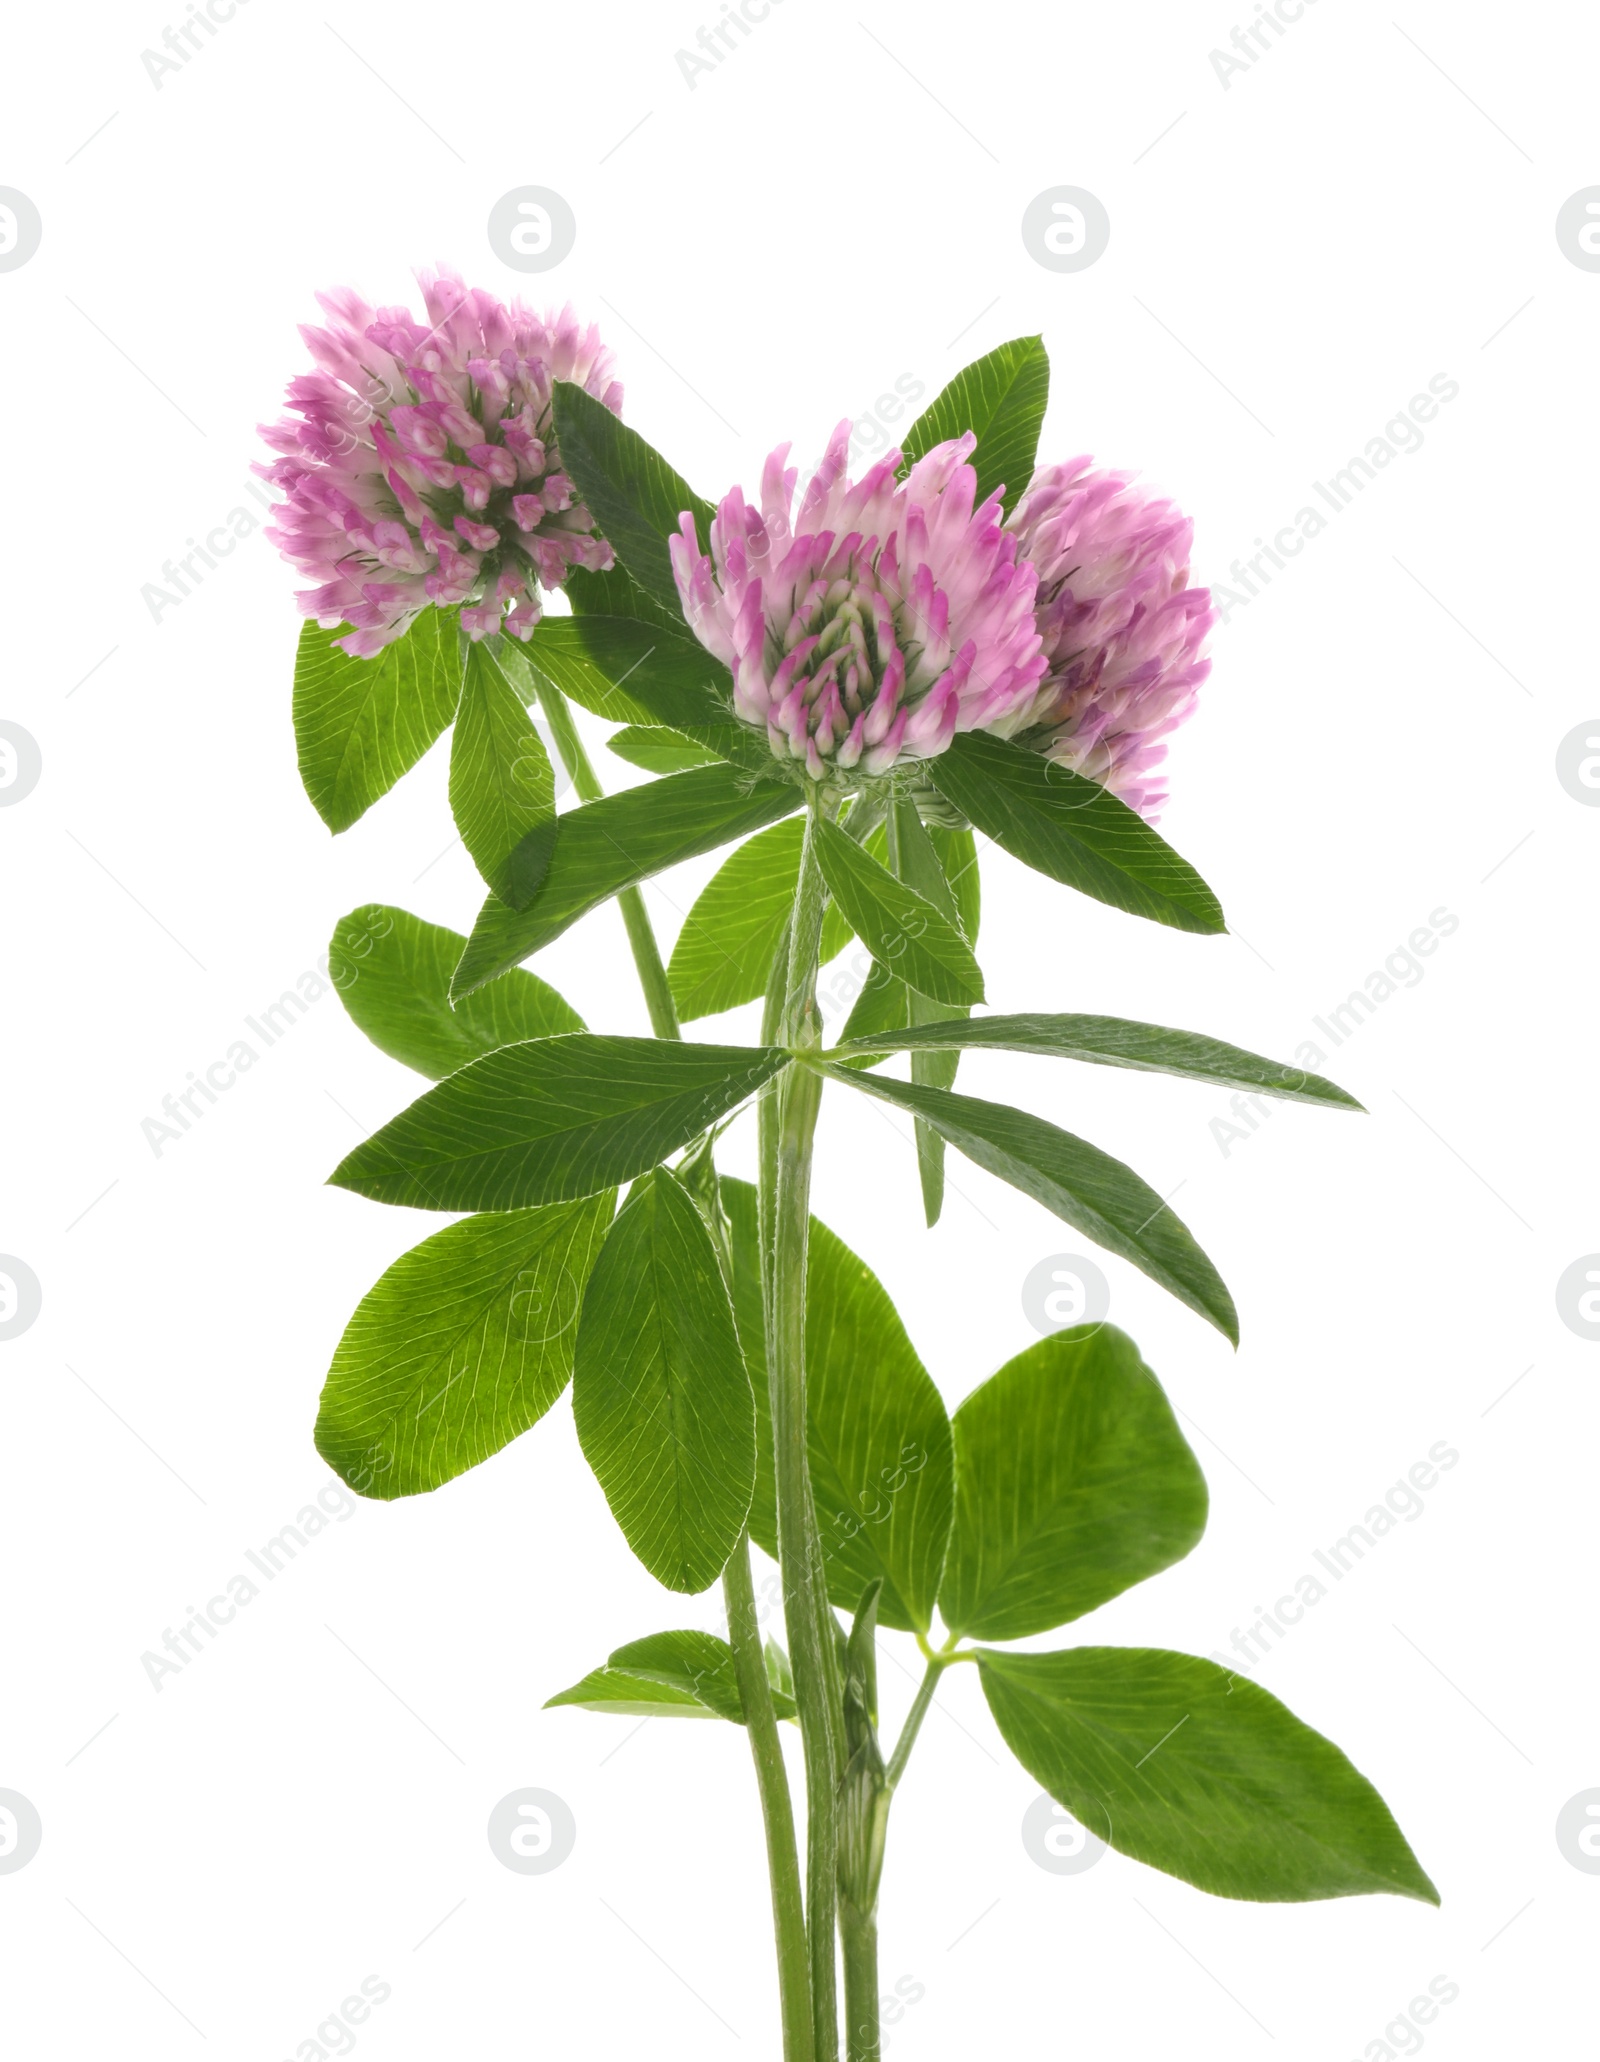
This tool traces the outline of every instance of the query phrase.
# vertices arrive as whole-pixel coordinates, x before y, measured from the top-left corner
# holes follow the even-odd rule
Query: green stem
[[[835,1623],[828,1602],[809,1471],[805,1371],[806,1270],[813,1140],[823,1081],[813,1068],[799,1064],[786,1070],[767,1124],[762,1161],[763,1188],[773,1190],[763,1217],[763,1242],[770,1254],[768,1369],[773,1428],[780,1559],[807,1781],[807,1909],[814,2045],[817,2062],[837,2062],[837,1787],[844,1765]],[[785,1042],[801,1051],[821,1044],[814,995],[823,905],[823,886],[815,852],[816,799],[808,814],[790,935],[781,1029]]]
[[[765,1825],[778,1964],[784,2062],[808,2062],[814,2049],[805,1915],[792,1801],[756,1614],[747,1534],[739,1543],[723,1572],[723,1589],[736,1675],[746,1716]]]
[[[681,1034],[675,1003],[640,889],[636,885],[622,890],[617,897],[654,1033],[659,1038],[678,1038]],[[600,800],[605,792],[586,751],[565,696],[541,675],[539,682],[539,700],[561,759],[581,803]]]
[[[880,2062],[880,2038],[877,1919],[873,1914],[862,1914],[845,1899],[841,1905],[841,1932],[843,1947],[847,2050],[848,2062]]]
[[[812,2062],[813,2040],[807,1935],[792,1801],[756,1614],[747,1534],[724,1568],[723,1591],[731,1644],[757,1779],[766,1838],[777,1953],[784,2062]],[[653,929],[638,887],[619,893],[618,900],[655,1035],[660,1038],[681,1038],[681,1027]],[[565,697],[541,676],[538,695],[560,757],[581,803],[598,801],[605,792],[584,747]]]
[[[886,1771],[888,1784],[892,1792],[900,1781],[924,1719],[932,1703],[940,1677],[948,1663],[942,1658],[936,1657],[929,1660],[925,1673],[894,1749]]]

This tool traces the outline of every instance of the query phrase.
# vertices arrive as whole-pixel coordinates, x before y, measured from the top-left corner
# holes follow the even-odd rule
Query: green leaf
[[[826,1226],[813,1217],[808,1240],[806,1356],[810,1467],[830,1599],[843,1609],[854,1610],[866,1585],[881,1578],[878,1621],[899,1630],[929,1629],[945,1556],[953,1498],[951,1433],[941,1397],[912,1345],[890,1298],[870,1269]],[[754,1189],[724,1175],[720,1187],[733,1232],[735,1305],[747,1364],[757,1391],[758,1475],[749,1521],[752,1538],[772,1555],[777,1547]]]
[[[743,1724],[744,1714],[731,1646],[719,1637],[696,1629],[656,1633],[614,1650],[605,1667],[595,1671],[573,1687],[547,1700],[545,1708],[573,1705],[616,1715],[712,1717]],[[794,1699],[775,1687],[774,1700],[779,1718],[794,1716]]]
[[[755,1479],[755,1406],[716,1249],[697,1207],[668,1170],[659,1167],[636,1183],[595,1264],[584,1299],[577,1344],[573,1400],[578,1439],[629,1545],[645,1567],[670,1589],[697,1593],[715,1581],[744,1530]]]
[[[984,1000],[982,974],[955,922],[877,861],[835,824],[819,816],[815,823],[817,857],[829,891],[853,929],[879,963],[891,969],[914,990],[946,1005],[973,1004]]]
[[[1031,478],[1049,388],[1049,362],[1040,336],[1009,341],[960,371],[909,429],[902,445],[909,465],[937,444],[972,430],[979,440],[972,461],[978,475],[977,501],[980,505],[1003,481],[1007,487],[1003,505],[1008,515]]]
[[[449,783],[451,809],[459,833],[481,876],[494,894],[519,910],[532,898],[546,870],[557,833],[553,771],[546,750],[521,698],[482,641],[468,643],[452,746]]]
[[[685,917],[669,961],[668,976],[681,1022],[687,1022],[764,997],[777,948],[785,936],[797,886],[804,824],[791,816],[744,842],[724,863]],[[849,943],[850,926],[832,903],[825,912],[819,960],[825,964]]]
[[[325,1384],[314,1436],[318,1452],[360,1494],[385,1500],[432,1490],[497,1452],[536,1422],[558,1398],[571,1375],[579,1310],[585,1284],[615,1204],[608,1191],[581,1202],[467,1218],[436,1233],[396,1261],[363,1298],[340,1340]]]
[[[1121,1852],[1215,1895],[1255,1901],[1294,1902],[1387,1892],[1437,1904],[1439,1898],[1380,1796],[1339,1749],[1257,1685],[1212,1663],[1182,1654],[1150,1649],[1084,1648],[1049,1655],[983,1651],[979,1666],[986,1695],[1001,1734],[1023,1765],[1079,1822]]]
[[[554,387],[554,421],[563,470],[573,478],[597,525],[634,581],[665,608],[676,613],[680,607],[668,549],[668,538],[678,532],[680,514],[693,515],[702,552],[706,550],[710,524],[715,512],[643,438],[576,384],[557,381]]]
[[[831,1060],[837,1052],[839,1065],[858,1070],[874,1065],[894,1047],[894,1040],[912,1022],[912,993],[904,982],[875,960],[843,1026],[843,1042],[827,1055]]]
[[[921,1022],[888,1036],[874,1030],[866,1039],[852,1038],[833,1048],[832,1059],[905,1050],[920,1052],[996,1049],[1078,1060],[1136,1070],[1170,1074],[1211,1084],[1329,1106],[1361,1111],[1358,1101],[1323,1077],[1254,1054],[1207,1036],[1119,1018],[1089,1015],[1037,1013]]]
[[[583,1020],[550,985],[520,968],[489,982],[453,1009],[449,1000],[450,980],[467,941],[459,934],[392,906],[368,905],[348,913],[336,926],[330,946],[330,975],[352,1020],[383,1052],[433,1079],[442,1079],[483,1054],[511,1044],[585,1029]]]
[[[716,762],[719,755],[709,751],[681,733],[662,726],[630,725],[607,739],[607,748],[621,759],[653,774],[666,774]]]
[[[975,732],[956,735],[947,751],[926,762],[929,779],[972,823],[1018,860],[1111,906],[1191,933],[1216,934],[1226,929],[1220,906],[1202,879],[1142,817],[1102,787],[1028,748]]]
[[[1158,1382],[1129,1337],[1109,1325],[1073,1328],[1044,1338],[1005,1365],[961,1404],[953,1421],[956,1462],[955,1520],[939,1600],[940,1615],[950,1631],[984,1639],[1016,1640],[1068,1623],[1186,1556],[1203,1534],[1208,1504],[1205,1480]]]
[[[452,721],[460,692],[461,668],[456,612],[431,606],[423,608],[405,635],[371,659],[354,658],[337,647],[335,640],[350,633],[346,624],[327,632],[308,619],[301,629],[294,669],[293,714],[300,774],[307,794],[328,827],[336,833],[348,829],[418,761]]]
[[[641,1719],[662,1717],[719,1718],[725,1717],[692,1693],[649,1677],[606,1666],[593,1671],[569,1688],[545,1700],[545,1709],[573,1705],[599,1714]]]
[[[892,870],[959,928],[970,944],[975,936],[962,925],[955,893],[945,872],[943,856],[920,817],[912,797],[898,793],[891,802],[889,812],[889,850]],[[939,1134],[919,1118],[914,1128],[926,1225],[932,1229],[941,1215],[945,1191],[945,1142]],[[916,1050],[911,1059],[911,1078],[916,1084],[948,1090],[954,1087],[960,1055],[952,1052]],[[945,1015],[940,1006],[908,988],[906,1002],[906,1023],[914,1025]],[[970,831],[946,835],[965,838],[970,849],[973,843]],[[970,879],[975,888],[977,876],[975,862],[970,869]],[[965,858],[957,848],[951,857]]]
[[[771,777],[778,768],[764,733],[733,714],[728,671],[690,635],[680,619],[675,630],[657,620],[628,616],[545,617],[521,653],[534,671],[604,720],[677,730],[707,752]]]
[[[563,813],[544,880],[528,908],[517,912],[493,897],[484,904],[455,977],[452,994],[458,999],[548,944],[584,915],[625,888],[791,814],[803,801],[798,788],[786,782],[760,781],[720,763],[669,776]]]
[[[346,1157],[329,1181],[379,1201],[443,1210],[507,1210],[586,1196],[642,1174],[732,1109],[784,1066],[790,1055],[778,1048],[724,1046],[576,1033],[505,1047],[474,1061],[427,1092]]]
[[[1238,1344],[1237,1313],[1228,1290],[1184,1224],[1156,1192],[1125,1165],[1089,1143],[1030,1114],[1002,1105],[829,1065],[824,1070],[860,1090],[922,1117],[976,1164],[1012,1184],[1104,1248],[1126,1258]]]

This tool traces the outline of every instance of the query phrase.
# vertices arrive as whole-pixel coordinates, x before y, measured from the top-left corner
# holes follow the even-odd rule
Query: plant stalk
[[[841,1900],[840,1919],[843,1948],[847,2053],[847,2062],[880,2062],[881,2050],[877,1923],[875,1914],[859,1912],[847,1899]]]
[[[813,2026],[806,1922],[792,1800],[757,1618],[746,1533],[723,1571],[723,1591],[730,1639],[755,1769],[765,1832],[773,1912],[783,2034],[783,2062],[813,2062]],[[682,1028],[641,890],[631,886],[617,897],[655,1036],[680,1039]],[[565,697],[541,675],[538,695],[559,755],[581,803],[598,801],[605,792],[585,749]]]
[[[763,1139],[762,1188],[772,1192],[762,1215],[763,1246],[770,1255],[768,1370],[773,1427],[781,1573],[806,1768],[807,1804],[807,1913],[815,2062],[838,2062],[837,1925],[838,1784],[843,1771],[843,1736],[836,1626],[828,1601],[809,1470],[805,1369],[806,1270],[813,1140],[823,1081],[815,1070],[801,1063],[785,1070]],[[808,814],[790,935],[781,1028],[784,1041],[799,1052],[821,1045],[815,993],[824,888],[814,849],[818,802],[813,797]]]
[[[757,1619],[747,1534],[741,1539],[723,1573],[723,1589],[735,1669],[745,1713],[765,1824],[778,1966],[784,2062],[808,2062],[814,2050],[805,1912],[792,1801]]]

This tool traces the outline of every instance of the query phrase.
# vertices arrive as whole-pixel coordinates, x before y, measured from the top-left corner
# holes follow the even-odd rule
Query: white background
[[[1214,637],[1215,673],[1174,753],[1166,833],[1219,890],[1238,935],[1196,940],[1115,914],[988,855],[983,957],[996,1006],[1104,1010],[1205,1029],[1284,1057],[1437,908],[1459,927],[1327,1064],[1371,1109],[1364,1120],[1283,1105],[1223,1152],[1227,1098],[1190,1084],[980,1055],[962,1079],[1082,1130],[1170,1192],[1239,1298],[1242,1351],[1109,1258],[1114,1307],[1186,1414],[1214,1493],[1210,1534],[1187,1563],[1111,1606],[1081,1636],[1219,1651],[1441,1439],[1460,1463],[1287,1638],[1257,1674],[1379,1784],[1445,1899],[1262,1908],[1213,1900],[1116,1855],[1069,1878],[1036,1867],[1018,1829],[1036,1788],[1001,1748],[969,1669],[948,1679],[896,1806],[884,1892],[884,1980],[923,1993],[888,2032],[893,2055],[1381,2056],[1417,2041],[1397,2018],[1436,1975],[1460,1987],[1424,2036],[1443,2058],[1583,2052],[1599,1884],[1557,1849],[1557,1811],[1600,1780],[1589,1569],[1600,1350],[1560,1321],[1556,1279],[1594,1248],[1593,869],[1600,819],[1557,783],[1557,745],[1595,714],[1593,365],[1600,280],[1557,248],[1557,207],[1600,177],[1592,113],[1600,24],[1574,6],[1508,23],[1489,8],[1317,4],[1225,85],[1209,57],[1235,25],[1220,5],[952,10],[788,0],[691,89],[674,56],[701,24],[693,7],[321,9],[241,0],[234,18],[158,88],[140,58],[165,26],[157,8],[26,9],[11,26],[1,176],[42,212],[38,255],[1,277],[8,652],[0,713],[39,741],[44,777],[1,821],[9,979],[2,1249],[38,1273],[43,1315],[0,1349],[0,1782],[37,1806],[44,1844],[0,1885],[7,2035],[27,2056],[311,2058],[347,2041],[325,2022],[368,1974],[393,1988],[358,2039],[379,2056],[775,2055],[775,1998],[753,1777],[737,1732],[539,1709],[621,1640],[676,1623],[716,1624],[716,1599],[672,1600],[631,1560],[577,1451],[565,1402],[516,1446],[441,1492],[336,1521],[183,1672],[154,1690],[140,1659],[329,1482],[309,1440],[321,1378],[347,1313],[385,1264],[437,1224],[321,1186],[333,1163],[418,1087],[357,1034],[331,993],[159,1157],[140,1129],[318,957],[344,909],[385,899],[464,930],[482,893],[448,825],[443,744],[350,834],[331,841],[299,789],[288,713],[295,577],[257,534],[157,623],[140,589],[236,506],[323,284],[399,301],[420,261],[600,318],[622,361],[629,418],[713,496],[789,438],[802,458],[905,375],[936,387],[1002,338],[1042,329],[1055,370],[1041,453],[1140,468],[1194,514],[1198,578],[1218,582],[1440,373],[1460,386],[1426,433]],[[877,1108],[832,1097],[823,1119],[817,1209],[879,1269],[950,1404],[1030,1340],[1021,1280],[1077,1236],[959,1160],[939,1230],[921,1230],[912,1155]],[[598,1028],[646,1028],[613,910],[568,933],[540,964]],[[557,273],[520,280],[487,247],[490,205],[527,182],[569,198],[579,239]],[[1087,187],[1110,211],[1110,249],[1086,272],[1049,273],[1022,246],[1023,207],[1057,184]],[[526,1784],[567,1799],[579,1839],[555,1874],[512,1875],[484,1838],[493,1803]],[[714,862],[650,889],[664,941]],[[892,1730],[916,1659],[891,1635],[883,1668]]]

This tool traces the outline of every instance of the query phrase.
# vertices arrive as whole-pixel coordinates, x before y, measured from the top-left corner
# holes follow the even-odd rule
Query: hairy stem
[[[880,2062],[880,2037],[877,1921],[875,1914],[864,1914],[845,1900],[841,1904],[841,1935],[843,1945],[847,2062]]]
[[[836,1626],[828,1603],[809,1471],[805,1369],[806,1272],[813,1138],[823,1082],[815,1069],[798,1064],[786,1070],[773,1102],[763,1110],[762,1189],[769,1192],[762,1214],[762,1241],[772,1269],[768,1313],[768,1372],[773,1424],[780,1560],[807,1782],[807,1915],[816,2062],[837,2062],[837,1789],[844,1762]],[[802,1051],[821,1043],[814,998],[824,890],[814,845],[817,803],[813,801],[808,816],[792,920],[780,1029],[785,1042]]]
[[[741,1539],[723,1573],[723,1589],[736,1675],[745,1712],[765,1824],[778,1965],[784,2062],[809,2062],[814,2049],[806,1926],[793,1808],[756,1613],[747,1535]]]
[[[784,2062],[812,2062],[813,2040],[807,1935],[793,1807],[757,1620],[747,1535],[741,1539],[723,1573],[723,1591],[730,1638],[760,1796],[768,1858],[778,1966]],[[617,897],[654,1032],[660,1038],[682,1037],[676,1008],[642,894],[633,886]],[[565,697],[541,676],[538,695],[560,757],[581,803],[598,800],[605,791],[584,747]]]

